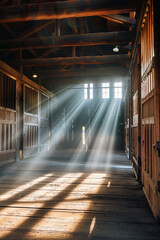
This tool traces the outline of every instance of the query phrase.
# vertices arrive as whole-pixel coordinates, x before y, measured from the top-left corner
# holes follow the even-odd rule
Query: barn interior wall
[[[159,141],[159,70],[159,29],[158,24],[159,20],[158,13],[158,1],[151,0],[147,2],[142,24],[140,37],[137,46],[131,74],[132,82],[132,92],[131,96],[132,100],[132,106],[133,116],[131,120],[132,135],[131,138],[132,143],[131,158],[135,172],[136,177],[142,182],[144,192],[156,219],[158,220],[160,216],[160,200],[159,185],[160,175],[158,147]]]
[[[37,153],[43,151],[48,151],[49,145],[49,128],[50,130],[49,116],[53,94],[48,92],[47,90],[43,89],[43,91],[29,79],[25,78],[25,82],[20,78],[20,74],[10,67],[2,62],[0,62],[0,127],[0,164],[17,160],[25,158],[32,156]]]
[[[102,132],[102,126],[104,126],[104,131],[106,131],[106,143],[102,144],[104,150],[108,148],[107,138],[112,135],[112,126],[110,127],[110,131],[106,130],[110,121],[111,121],[116,117],[116,113],[112,115],[112,119],[107,119],[107,114],[114,112],[114,100],[118,105],[120,102],[120,108],[116,124],[116,128],[114,134],[115,141],[113,149],[116,151],[124,151],[124,99],[115,99],[114,94],[114,82],[110,82],[110,97],[107,99],[102,99],[102,83],[93,83],[93,99],[84,99],[84,84],[77,85],[73,85],[66,90],[66,94],[70,95],[70,98],[57,108],[56,113],[57,122],[63,133],[61,133],[62,137],[59,142],[57,147],[62,148],[66,148],[75,149],[82,146],[82,130],[85,126],[85,133],[87,140],[86,145],[87,149],[91,149],[96,148],[95,141],[99,138],[103,139]],[[74,108],[73,101],[76,106],[77,102],[83,105],[76,115],[70,110]],[[123,91],[125,91],[125,84],[124,84]],[[54,126],[57,126],[56,122]]]
[[[27,2],[27,9],[20,4],[16,7],[15,1],[3,1],[1,12],[1,22],[0,26],[1,38],[0,58],[21,72],[21,74],[0,60],[0,164],[31,157],[38,153],[57,148],[68,149],[72,148],[76,149],[85,142],[85,148],[91,150],[98,147],[98,142],[106,151],[108,143],[105,139],[110,139],[110,132],[104,131],[103,126],[112,130],[112,124],[106,127],[108,117],[111,123],[113,119],[114,79],[118,77],[123,80],[123,95],[125,95],[125,101],[121,100],[120,109],[114,131],[115,142],[112,150],[121,151],[125,150],[128,157],[132,162],[135,175],[140,182],[149,204],[156,219],[160,220],[160,43],[160,19],[159,14],[160,0],[123,1],[123,6],[118,10],[118,0],[115,4],[112,11],[108,9],[108,16],[104,14],[97,0],[96,7],[100,7],[100,15],[92,14],[92,3],[84,2],[81,7],[85,4],[86,8],[90,8],[88,15],[71,15],[66,8],[65,18],[58,7],[54,8],[59,15],[54,15],[52,20],[47,23],[33,28],[31,20],[39,21],[40,16],[45,21],[50,19],[50,10],[45,7],[46,14],[41,14],[45,1],[40,0],[31,14],[30,7]],[[103,100],[101,96],[101,78],[111,83],[111,98]],[[94,85],[94,98],[84,100],[84,84],[91,81]],[[59,100],[58,94],[55,101],[54,94],[41,86],[42,83],[54,92],[54,87],[62,86],[65,90]],[[29,79],[36,69],[39,76],[34,82]],[[75,10],[75,1],[68,1],[71,12]],[[119,44],[119,53],[113,53],[114,45]],[[24,8],[30,17],[28,21],[25,17]],[[7,14],[3,17],[3,9],[6,5]],[[64,7],[62,1],[54,4],[59,4]],[[128,80],[127,73],[129,68],[130,75]],[[59,16],[63,19],[53,19]],[[103,111],[99,111],[104,104]],[[102,136],[105,132],[104,141]],[[129,8],[128,4],[134,6]],[[17,18],[19,26],[17,29]],[[48,6],[53,2],[49,1]],[[99,113],[99,118],[95,116]]]

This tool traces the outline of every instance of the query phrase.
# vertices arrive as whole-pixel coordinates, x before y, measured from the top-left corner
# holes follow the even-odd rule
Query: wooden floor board
[[[109,168],[104,167],[90,168],[86,167],[87,161],[86,157],[81,156],[79,164],[75,163],[74,168],[69,162],[69,155],[66,156],[61,153],[56,153],[56,157],[48,157],[40,159],[40,165],[37,160],[31,159],[0,167],[0,199],[0,239],[7,240],[66,240],[111,240],[160,240],[160,226],[156,224],[150,209],[142,191],[141,186],[136,180],[132,172],[131,164],[123,154],[114,154]]]

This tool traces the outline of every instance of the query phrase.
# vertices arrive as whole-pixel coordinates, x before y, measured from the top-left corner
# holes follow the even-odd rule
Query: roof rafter
[[[142,1],[138,0],[131,0],[126,2],[126,0],[89,0],[81,0],[71,1],[60,1],[36,4],[25,4],[0,7],[0,23],[5,22],[12,22],[23,21],[36,20],[59,19],[75,17],[93,16],[110,14],[127,13],[131,11],[135,11],[137,6]]]
[[[2,5],[9,1],[10,0],[4,0],[0,2],[0,5]]]
[[[42,78],[51,78],[64,77],[81,76],[89,76],[96,75],[105,76],[109,74],[109,72],[114,72],[114,73],[118,72],[124,75],[126,75],[127,71],[128,68],[124,66],[120,66],[118,63],[116,66],[110,66],[102,68],[103,67],[99,68],[83,69],[73,71],[72,69],[62,70],[57,71],[51,70],[39,71],[41,70],[36,70],[36,73]]]
[[[134,25],[136,24],[136,19],[120,15],[116,14],[112,14],[108,15],[102,15],[101,17],[111,21],[116,22],[121,24],[125,24]]]
[[[116,55],[118,54],[114,55],[110,55],[96,56],[91,56],[73,57],[64,57],[46,58],[27,59],[22,59],[22,61],[20,63],[18,59],[15,60],[15,58],[11,63],[21,64],[25,67],[26,66],[44,66],[61,65],[68,65],[81,64],[79,65],[88,64],[99,64],[110,63],[114,63],[121,62],[119,63],[125,62],[123,63],[128,63],[130,59],[130,56],[127,54]]]
[[[133,39],[133,32],[129,31],[121,31],[119,32],[115,32],[95,33],[86,34],[66,35],[62,36],[46,37],[23,39],[3,40],[0,41],[0,51],[13,50],[21,49],[40,48],[61,47],[83,46],[103,45],[112,44],[123,44],[131,42]]]

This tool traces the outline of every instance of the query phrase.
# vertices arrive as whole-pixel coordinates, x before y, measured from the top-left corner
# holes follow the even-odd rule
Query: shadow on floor
[[[2,186],[8,180],[7,190],[2,188],[0,206],[0,238],[6,240],[16,239],[31,240],[52,240],[56,240],[60,239],[67,240],[85,240],[89,239],[96,240],[116,239],[129,240],[139,240],[143,239],[158,240],[160,235],[160,227],[155,222],[149,207],[142,191],[134,177],[131,165],[123,153],[113,155],[108,157],[104,151],[94,166],[90,163],[88,166],[89,153],[74,153],[71,151],[67,153],[63,152],[50,153],[50,155],[42,158],[27,160],[0,168],[2,174],[0,178]]]

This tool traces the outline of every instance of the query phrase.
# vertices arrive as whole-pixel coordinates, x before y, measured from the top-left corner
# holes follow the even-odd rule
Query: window
[[[110,97],[109,92],[109,83],[102,83],[102,99],[108,99]]]
[[[37,115],[38,113],[38,92],[27,86],[25,86],[25,112],[28,113]]]
[[[93,99],[93,83],[89,83],[91,84],[84,84],[84,98],[87,99]]]
[[[87,99],[88,99],[88,84],[84,84],[84,98]]]
[[[114,96],[116,99],[121,98],[122,98],[122,83],[121,82],[118,82],[114,83]]]
[[[0,106],[3,107],[15,110],[16,108],[16,81],[4,74],[0,72]]]

